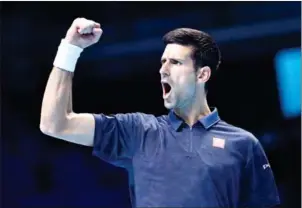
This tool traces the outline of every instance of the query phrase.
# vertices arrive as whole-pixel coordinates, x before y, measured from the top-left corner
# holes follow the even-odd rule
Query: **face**
[[[195,98],[196,93],[197,81],[198,80],[196,70],[194,66],[194,63],[191,57],[192,48],[188,46],[184,46],[176,44],[168,44],[165,49],[161,59],[161,63],[162,65],[160,71],[163,94],[164,104],[167,109],[178,108],[184,108],[192,103]]]

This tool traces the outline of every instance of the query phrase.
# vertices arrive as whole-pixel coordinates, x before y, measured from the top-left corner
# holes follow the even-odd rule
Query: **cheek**
[[[188,95],[186,96],[191,96],[195,91],[195,85],[196,87],[195,79],[190,78],[189,80],[187,76],[186,78],[179,79],[179,81],[178,88],[179,92],[185,96]]]
[[[194,85],[195,85],[196,79],[195,80],[195,75],[191,73],[189,74],[183,74],[180,78],[179,80],[182,86],[190,88]]]
[[[195,92],[195,84],[193,83],[189,84],[185,87],[185,94],[186,96],[190,96],[191,97]]]
[[[192,75],[183,73],[182,73],[180,74],[179,74],[175,77],[178,84],[182,86],[185,86],[190,84],[190,82],[191,84],[193,80],[192,79]]]
[[[171,77],[173,81],[175,86],[178,90],[179,91],[181,91],[185,93],[192,91],[192,88],[194,91],[196,81],[195,74],[188,70],[188,69],[183,68],[173,71],[176,73],[171,73]]]

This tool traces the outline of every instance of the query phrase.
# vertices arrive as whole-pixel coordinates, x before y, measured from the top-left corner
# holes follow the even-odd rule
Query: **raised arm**
[[[54,66],[48,80],[44,94],[41,111],[40,126],[40,130],[45,134],[57,138],[65,140],[70,142],[88,146],[92,146],[93,142],[95,127],[95,120],[92,114],[84,113],[74,113],[72,109],[72,85],[73,73],[78,58],[83,49],[95,43],[100,39],[102,32],[99,24],[83,18],[77,18],[72,24],[60,45],[54,62]]]

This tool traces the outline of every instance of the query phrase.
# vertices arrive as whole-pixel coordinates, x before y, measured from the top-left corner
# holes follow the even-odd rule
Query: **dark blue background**
[[[301,199],[301,170],[300,117],[285,119],[281,113],[275,75],[274,57],[281,48],[301,47],[301,21],[300,2],[67,2],[1,2],[1,57],[2,169],[2,207],[14,208],[33,207],[129,207],[128,180],[127,173],[122,169],[114,167],[91,156],[91,149],[51,138],[42,134],[39,129],[39,120],[42,98],[45,87],[58,46],[74,18],[81,16],[100,22],[104,31],[101,41],[85,51],[79,61],[74,80],[74,108],[75,112],[106,113],[144,112],[159,115],[166,112],[163,105],[159,80],[160,57],[164,47],[161,41],[162,35],[172,29],[179,27],[191,27],[210,32],[221,47],[223,59],[220,71],[210,87],[209,103],[218,107],[222,118],[228,122],[246,129],[254,133],[264,146],[274,171],[284,207],[299,207]]]

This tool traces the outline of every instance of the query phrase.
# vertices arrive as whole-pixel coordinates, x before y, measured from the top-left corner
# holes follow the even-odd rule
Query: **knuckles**
[[[95,22],[91,20],[85,19],[87,18],[80,17],[78,18],[76,18],[73,22],[73,26],[77,27],[81,29],[92,28],[95,26]]]

